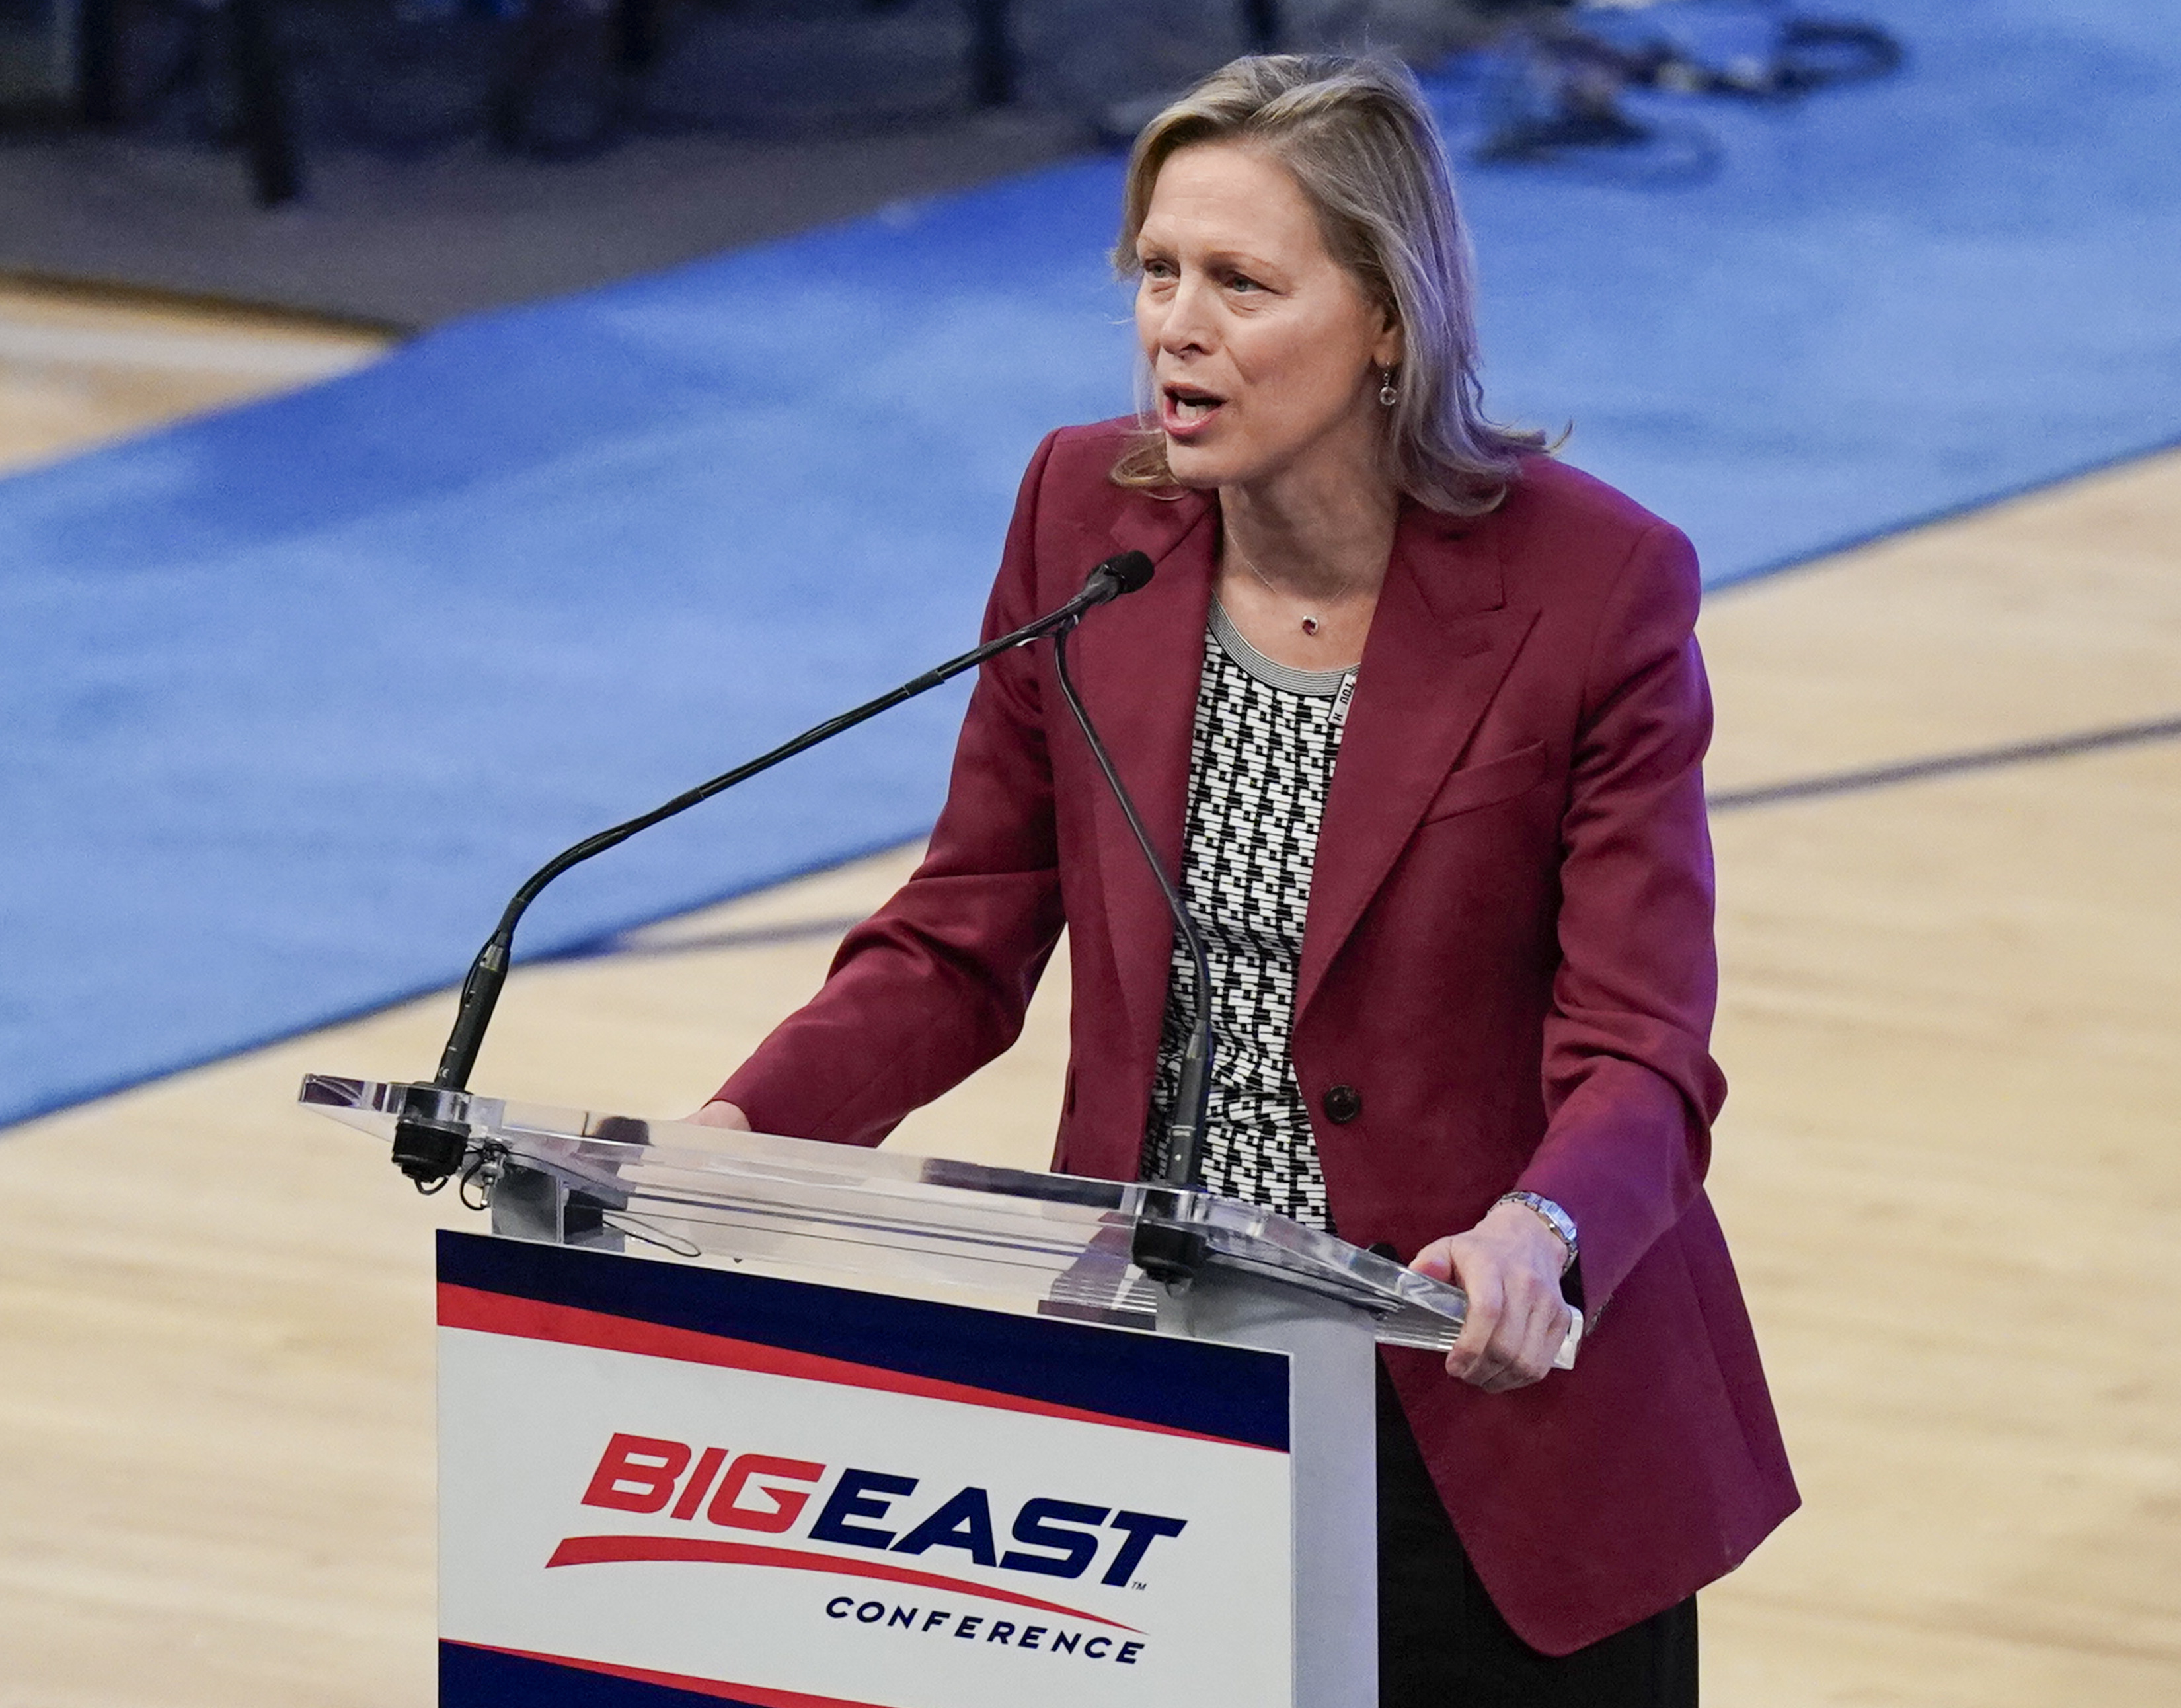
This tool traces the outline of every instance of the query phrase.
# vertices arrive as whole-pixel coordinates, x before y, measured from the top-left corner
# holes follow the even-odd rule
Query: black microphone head
[[[1151,579],[1155,569],[1151,559],[1140,550],[1117,554],[1097,565],[1089,574],[1081,590],[1063,610],[1075,616],[1143,587]]]
[[[1155,569],[1151,560],[1141,550],[1131,550],[1115,555],[1096,566],[1086,578],[1084,590],[1073,603],[1079,609],[1087,609],[1140,589],[1151,579]]]
[[[1141,550],[1130,550],[1110,558],[1099,567],[1099,570],[1111,575],[1116,583],[1117,596],[1137,591],[1149,583],[1155,572],[1152,560]]]

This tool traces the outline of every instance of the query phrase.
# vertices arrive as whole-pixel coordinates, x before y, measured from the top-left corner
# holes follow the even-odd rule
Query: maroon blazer
[[[1596,480],[1536,457],[1495,512],[1468,519],[1404,506],[1326,803],[1299,970],[1292,1050],[1340,1235],[1411,1258],[1430,1240],[1470,1227],[1517,1185],[1558,1201],[1577,1219],[1589,1330],[1575,1369],[1499,1396],[1451,1379],[1429,1354],[1388,1353],[1397,1390],[1455,1528],[1496,1606],[1532,1647],[1560,1655],[1664,1609],[1734,1567],[1797,1503],[1739,1288],[1702,1181],[1725,1082],[1706,1049],[1715,996],[1712,871],[1700,769],[1710,729],[1709,697],[1692,632],[1700,583],[1685,537]],[[1158,893],[1060,697],[1047,646],[986,665],[963,727],[947,800],[919,871],[877,915],[848,935],[825,984],[721,1090],[762,1130],[867,1145],[1009,1046],[1063,924],[1071,935],[1072,1049],[1054,1167],[1105,1179],[1135,1178],[1167,992],[1173,928]],[[1193,720],[1219,532],[1209,495],[1160,499],[1109,482],[1126,423],[1052,434],[1027,471],[986,623],[996,635],[1064,601],[1100,560],[1138,547],[1157,562],[1151,585],[1087,618],[1069,649],[1080,688],[1173,874],[1180,871]]]

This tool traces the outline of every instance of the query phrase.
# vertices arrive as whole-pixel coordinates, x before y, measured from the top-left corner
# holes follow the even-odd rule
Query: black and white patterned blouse
[[[1183,889],[1205,938],[1214,992],[1213,1021],[1218,1038],[1203,1161],[1203,1181],[1212,1192],[1257,1203],[1311,1226],[1329,1227],[1325,1186],[1309,1119],[1289,1053],[1296,979],[1319,827],[1353,682],[1352,671],[1299,671],[1267,658],[1250,645],[1214,600],[1195,718]],[[1176,937],[1143,1165],[1146,1178],[1162,1171],[1165,1130],[1196,1012],[1193,961]]]

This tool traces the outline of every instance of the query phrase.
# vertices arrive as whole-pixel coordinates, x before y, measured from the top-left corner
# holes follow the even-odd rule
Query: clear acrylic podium
[[[489,1214],[491,1235],[440,1235],[442,1704],[741,1702],[753,1708],[975,1708],[1036,1699],[1059,1708],[1179,1694],[1201,1703],[1369,1708],[1377,1702],[1374,1343],[1444,1351],[1462,1321],[1460,1291],[1260,1208],[1206,1195],[522,1104],[465,1092],[311,1075],[301,1102],[387,1140],[405,1115],[455,1126],[469,1141],[458,1191]]]

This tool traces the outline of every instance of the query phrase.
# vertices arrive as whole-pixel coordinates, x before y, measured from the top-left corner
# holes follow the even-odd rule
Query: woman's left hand
[[[1519,1203],[1499,1203],[1468,1232],[1437,1240],[1420,1252],[1411,1267],[1419,1273],[1460,1286],[1469,1300],[1466,1322],[1446,1359],[1448,1374],[1494,1394],[1533,1385],[1550,1371],[1571,1324],[1571,1313],[1560,1291],[1566,1248],[1536,1213]]]

